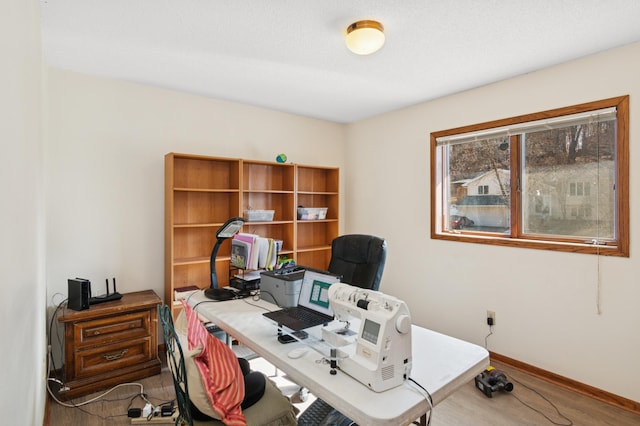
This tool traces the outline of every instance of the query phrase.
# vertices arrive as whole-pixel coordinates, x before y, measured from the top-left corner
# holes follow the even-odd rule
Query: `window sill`
[[[444,233],[431,232],[431,239],[471,243],[523,248],[564,252],[601,255],[606,256],[629,257],[629,252],[628,248],[625,250],[618,245],[611,243],[607,245],[603,244],[598,244],[571,242],[542,240],[478,235],[461,232]]]

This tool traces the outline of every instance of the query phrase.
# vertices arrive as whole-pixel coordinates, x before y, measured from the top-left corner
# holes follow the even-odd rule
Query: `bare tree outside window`
[[[432,176],[432,238],[622,256],[628,256],[628,96],[548,111],[440,132],[431,134]]]
[[[584,239],[613,240],[615,216],[614,202],[615,170],[614,164],[615,142],[615,117],[609,120],[571,126],[548,131],[528,133],[523,136],[524,156],[524,170],[522,184],[523,196],[523,233],[537,235],[568,236]],[[536,199],[544,198],[542,211],[536,205]],[[590,216],[583,213],[588,209],[596,212],[596,216]],[[575,208],[578,214],[574,216],[566,213]]]

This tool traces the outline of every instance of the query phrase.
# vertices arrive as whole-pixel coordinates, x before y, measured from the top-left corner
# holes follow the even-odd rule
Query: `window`
[[[572,182],[568,185],[570,185],[570,195],[573,196],[590,196],[590,191],[591,183],[589,182]]]
[[[584,104],[432,133],[431,140],[431,237],[436,239],[629,257],[628,140],[629,96],[624,96]],[[464,225],[459,224],[461,216],[465,218]]]

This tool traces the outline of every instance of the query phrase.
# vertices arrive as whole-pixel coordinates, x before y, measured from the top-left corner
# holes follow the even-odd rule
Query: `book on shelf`
[[[201,290],[200,288],[194,285],[189,285],[191,286],[186,286],[175,288],[174,289],[174,300],[178,301],[182,299],[184,299],[188,297],[194,293]]]
[[[241,233],[237,233],[232,241],[232,247],[233,245],[233,241],[241,241],[247,243],[248,247],[248,252],[245,259],[245,267],[241,269],[257,269],[258,259],[258,252],[256,242],[259,236],[255,234]],[[238,246],[238,243],[235,244]]]
[[[231,243],[231,253],[230,262],[234,267],[242,269],[246,269],[248,268],[251,251],[252,247],[250,243],[237,239],[233,239]]]
[[[258,262],[257,267],[262,269],[267,268],[272,268],[275,266],[277,258],[277,247],[274,239],[270,238],[265,238],[259,237],[257,242],[258,250]]]
[[[262,237],[254,234],[249,234],[239,233],[233,239],[231,245],[231,264],[236,267],[242,269],[248,269],[253,270],[274,267],[276,262],[278,252],[276,243],[274,239]]]

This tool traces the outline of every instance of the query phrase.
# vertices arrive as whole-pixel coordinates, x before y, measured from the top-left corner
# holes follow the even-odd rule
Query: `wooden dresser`
[[[64,324],[65,332],[64,355],[64,373],[65,389],[59,395],[73,398],[160,373],[161,363],[158,357],[158,307],[162,302],[153,290],[125,293],[120,300],[93,305],[88,310],[78,311],[65,309],[58,320]]]

